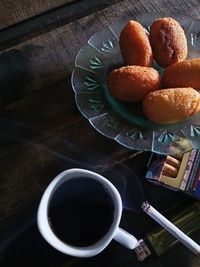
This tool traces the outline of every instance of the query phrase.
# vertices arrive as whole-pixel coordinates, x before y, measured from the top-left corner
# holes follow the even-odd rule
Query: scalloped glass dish
[[[154,124],[142,115],[141,108],[137,103],[130,105],[118,101],[111,96],[107,88],[107,75],[113,69],[125,65],[121,56],[118,41],[121,30],[130,19],[134,19],[141,23],[146,30],[149,31],[149,27],[156,18],[168,16],[178,20],[185,32],[188,43],[188,58],[200,57],[200,21],[178,14],[146,13],[142,13],[134,17],[124,17],[120,20],[116,21],[107,28],[102,29],[102,31],[96,33],[90,38],[85,46],[81,48],[76,57],[75,64],[71,79],[77,106],[84,117],[88,119],[92,126],[99,132],[105,136],[114,140],[128,149],[144,151],[150,151],[165,154],[170,153],[185,152],[195,148],[200,148],[200,113],[180,123],[167,126]],[[162,74],[162,69],[155,65],[155,66]]]

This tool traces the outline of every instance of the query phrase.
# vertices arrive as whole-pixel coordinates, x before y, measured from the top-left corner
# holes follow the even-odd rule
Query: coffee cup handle
[[[134,249],[139,246],[138,240],[131,234],[126,231],[123,229],[119,227],[118,226],[118,231],[117,229],[116,233],[114,237],[114,241],[115,240],[120,243],[126,247],[130,249]]]

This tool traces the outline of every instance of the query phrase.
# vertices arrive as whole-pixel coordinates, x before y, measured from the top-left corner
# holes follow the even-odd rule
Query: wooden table
[[[89,37],[119,18],[127,15],[134,16],[141,12],[171,12],[188,15],[194,18],[200,18],[199,0],[193,0],[189,1],[183,0],[152,1],[148,0],[102,1],[63,1],[38,1],[34,4],[26,0],[20,1],[2,1],[0,3],[0,174],[0,231],[3,237],[2,248],[10,239],[17,238],[25,232],[31,224],[31,219],[35,220],[35,212],[38,201],[49,182],[60,172],[70,167],[108,166],[112,168],[118,162],[131,154],[136,153],[133,162],[133,169],[143,176],[145,164],[137,164],[137,162],[146,162],[148,156],[134,151],[130,151],[98,133],[80,113],[76,106],[70,79],[76,55],[79,50],[87,41]],[[117,244],[113,244],[101,255],[78,263],[73,259],[59,255],[54,266],[101,266],[103,261],[105,266],[200,266],[200,259],[194,256],[184,247],[180,245],[163,256],[141,263],[136,260],[135,254]],[[11,264],[8,260],[6,266],[38,266],[33,259],[34,253],[26,257],[26,264],[21,259]],[[33,242],[28,240],[26,245],[27,251],[34,250],[38,244],[37,239]],[[200,242],[200,236],[195,239]],[[39,253],[35,256],[42,257]],[[29,221],[21,218],[29,218]]]

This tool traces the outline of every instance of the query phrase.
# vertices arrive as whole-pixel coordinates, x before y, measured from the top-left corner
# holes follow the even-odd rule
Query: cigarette
[[[144,202],[141,207],[142,207],[143,211],[162,226],[175,237],[181,242],[189,249],[195,254],[200,254],[200,246],[193,240],[178,228],[166,218],[161,214],[147,202]]]
[[[176,177],[178,173],[178,169],[176,167],[169,165],[171,164],[165,163],[164,165],[163,172],[162,174],[166,176],[168,176],[174,178]]]
[[[166,163],[167,163],[172,166],[178,169],[180,166],[181,161],[178,159],[168,155],[166,159]]]

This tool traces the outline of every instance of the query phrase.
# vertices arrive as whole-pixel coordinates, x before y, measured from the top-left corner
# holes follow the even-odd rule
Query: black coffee
[[[89,178],[83,178],[85,179],[79,178],[73,179],[66,182],[59,188],[58,188],[53,197],[49,209],[49,220],[53,231],[57,236],[61,240],[68,244],[76,246],[88,246],[92,245],[99,240],[106,234],[112,223],[113,219],[114,206],[111,198],[101,184]]]

